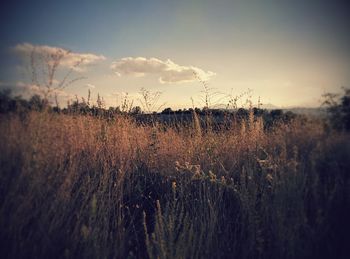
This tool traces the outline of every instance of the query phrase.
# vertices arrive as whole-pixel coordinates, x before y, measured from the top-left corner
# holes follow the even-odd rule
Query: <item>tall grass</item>
[[[0,115],[0,245],[2,258],[346,258],[350,254],[348,249],[350,194],[350,141],[348,135],[325,132],[320,122],[297,119],[287,124],[280,124],[266,131],[262,121],[252,115],[238,125],[229,121],[222,130],[212,130],[208,117],[204,128],[199,117],[194,114],[193,125],[169,127],[156,123],[142,126],[129,117],[118,116],[110,120],[100,119],[95,117],[31,112],[24,117],[14,114]]]

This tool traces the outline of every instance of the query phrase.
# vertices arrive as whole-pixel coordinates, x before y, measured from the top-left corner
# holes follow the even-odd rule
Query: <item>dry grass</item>
[[[247,121],[220,131],[202,128],[198,117],[194,118],[192,126],[164,127],[158,124],[138,126],[131,118],[121,116],[109,121],[87,116],[74,116],[31,112],[24,118],[16,114],[0,116],[0,228],[1,254],[3,258],[242,258],[344,258],[350,254],[346,245],[348,241],[349,196],[350,146],[349,136],[324,132],[322,125],[316,122],[295,120],[291,123],[278,125],[268,132],[264,131],[262,121],[251,116]]]

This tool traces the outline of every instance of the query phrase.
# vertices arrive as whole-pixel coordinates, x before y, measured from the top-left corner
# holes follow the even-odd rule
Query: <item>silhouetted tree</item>
[[[49,104],[47,100],[48,99],[44,99],[40,96],[36,94],[30,98],[29,103],[30,109],[33,110],[41,111],[48,107],[49,105]]]
[[[264,114],[265,110],[263,109],[254,107],[253,110],[253,114],[256,116],[260,116]]]
[[[0,92],[0,113],[5,113],[11,110],[14,110],[15,108],[15,104],[12,98],[11,97],[11,90],[9,89],[5,89],[1,91]]]
[[[142,110],[140,106],[135,106],[134,108],[133,106],[130,112],[131,114],[136,115],[142,114]]]
[[[283,115],[283,110],[279,109],[273,109],[275,110],[271,110],[270,113],[271,117],[274,119],[278,119],[282,117]]]
[[[169,107],[170,108],[166,108],[160,113],[163,114],[169,114],[173,113],[173,110]]]
[[[249,113],[248,110],[247,110],[243,108],[239,108],[236,113],[239,118],[247,118]]]
[[[329,93],[323,95],[324,100],[323,105],[327,106],[327,113],[328,111],[330,121],[333,127],[334,128],[338,130],[343,130],[350,131],[350,89],[348,88],[343,87],[344,92],[342,97],[339,97],[339,94]]]

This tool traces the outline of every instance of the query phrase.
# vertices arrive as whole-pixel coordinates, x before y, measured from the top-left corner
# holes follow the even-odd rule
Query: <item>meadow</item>
[[[214,127],[210,116],[201,117],[193,111],[191,124],[165,125],[156,121],[149,123],[138,123],[132,115],[120,114],[107,118],[88,115],[55,113],[46,111],[30,111],[24,114],[16,112],[0,114],[0,254],[2,258],[257,258],[345,258],[349,255],[350,181],[350,139],[348,133],[338,132],[326,127],[323,120],[297,117],[285,122],[277,121],[267,129],[262,119],[250,112],[248,117],[238,121],[233,118],[228,118],[223,128]]]

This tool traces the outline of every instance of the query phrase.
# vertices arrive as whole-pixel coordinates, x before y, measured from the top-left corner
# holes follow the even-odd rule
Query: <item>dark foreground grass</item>
[[[165,128],[157,124],[143,126],[135,123],[131,118],[119,117],[109,121],[87,116],[74,116],[31,112],[24,117],[14,114],[0,115],[0,254],[2,258],[281,258],[348,258],[350,254],[349,242],[350,196],[350,140],[348,135],[324,131],[320,122],[294,120],[287,124],[277,125],[268,131],[264,130],[262,121],[251,116],[248,120],[221,130],[212,131],[209,123],[204,129],[195,114],[192,125]]]

